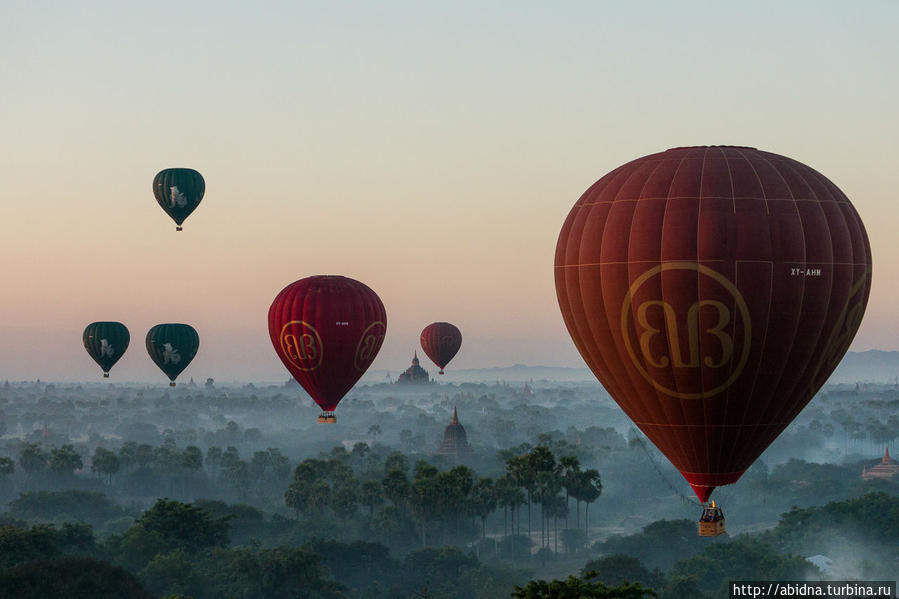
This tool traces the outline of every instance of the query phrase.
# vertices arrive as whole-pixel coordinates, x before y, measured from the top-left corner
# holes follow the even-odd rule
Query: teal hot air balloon
[[[197,207],[204,196],[205,190],[205,180],[198,171],[187,168],[170,168],[160,171],[155,177],[153,183],[153,190],[156,200],[165,212],[176,222],[176,231],[181,231],[183,222]]]
[[[175,379],[189,364],[196,355],[199,345],[199,336],[195,329],[189,325],[177,323],[167,323],[153,326],[148,332],[146,338],[146,348],[151,358],[156,364],[169,378],[171,387],[175,387]]]
[[[102,321],[90,323],[83,331],[83,344],[91,358],[102,368],[104,378],[108,378],[110,369],[119,360],[126,350],[130,341],[130,335],[128,329],[121,322]]]

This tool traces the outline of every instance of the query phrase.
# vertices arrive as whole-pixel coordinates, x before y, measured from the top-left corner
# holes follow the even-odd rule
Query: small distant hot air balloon
[[[171,168],[160,171],[155,177],[153,183],[154,196],[161,207],[176,223],[176,231],[181,231],[183,222],[197,207],[204,196],[205,190],[205,182],[202,176],[198,171],[187,168]]]
[[[276,352],[290,373],[323,410],[318,422],[337,422],[333,412],[340,401],[368,368],[380,350],[386,331],[386,311],[377,294],[363,283],[347,277],[320,275],[305,278],[290,284],[277,295],[270,308],[268,318],[269,333]]]
[[[84,346],[90,356],[103,369],[103,378],[108,378],[110,369],[124,354],[130,342],[130,335],[128,329],[121,322],[111,322],[101,321],[89,324],[84,330],[82,338]]]
[[[420,336],[420,342],[424,351],[428,356],[439,368],[439,374],[444,375],[444,369],[460,349],[462,341],[462,335],[458,328],[448,322],[435,322],[424,328]]]
[[[171,387],[176,386],[175,380],[178,376],[189,364],[196,355],[199,345],[199,336],[195,329],[189,325],[177,323],[167,323],[153,326],[148,332],[146,338],[146,348],[151,358],[156,364],[169,378]]]
[[[574,205],[561,230],[555,254],[555,285],[564,321],[580,354],[626,414],[680,471],[703,503],[717,486],[734,483],[807,404],[837,366],[859,328],[871,288],[871,250],[862,221],[847,197],[822,174],[790,158],[748,147],[680,147],[634,160],[608,173],[589,188]]]

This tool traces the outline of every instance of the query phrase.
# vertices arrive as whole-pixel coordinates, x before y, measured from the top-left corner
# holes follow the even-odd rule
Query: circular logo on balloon
[[[657,390],[669,396],[681,399],[699,399],[715,396],[730,387],[742,372],[749,357],[751,342],[751,325],[749,311],[742,294],[727,277],[707,266],[693,262],[669,262],[655,266],[638,277],[629,288],[621,308],[621,330],[627,352],[637,370]],[[681,378],[700,382],[696,389],[672,388],[670,381],[679,372],[693,371],[693,376]],[[670,293],[665,297],[660,293],[662,273],[667,273],[666,286],[679,286],[679,277],[683,277],[684,294]],[[652,371],[665,374],[661,383],[660,376],[653,376]],[[702,288],[705,292],[697,294],[696,290]]]
[[[386,324],[380,321],[377,321],[370,324],[363,332],[357,345],[354,360],[354,366],[358,371],[363,372],[367,369],[378,353],[382,344],[386,331]]]
[[[322,361],[323,347],[319,334],[313,326],[301,320],[293,320],[283,326],[279,337],[282,354],[294,367],[302,371],[312,371],[319,367]]]

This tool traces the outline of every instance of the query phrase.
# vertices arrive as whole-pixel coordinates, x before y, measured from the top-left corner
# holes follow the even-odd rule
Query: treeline
[[[892,580],[899,551],[894,541],[899,525],[899,496],[872,493],[818,508],[793,510],[783,515],[777,527],[767,533],[709,540],[697,537],[695,521],[662,521],[654,523],[636,535],[612,538],[593,547],[604,555],[584,563],[579,575],[556,581],[528,580],[530,573],[488,561],[457,547],[426,547],[397,556],[381,543],[314,538],[298,544],[269,545],[246,535],[249,529],[273,541],[275,530],[301,526],[296,521],[275,516],[269,521],[253,521],[241,507],[215,502],[184,503],[162,499],[138,516],[124,532],[97,539],[88,524],[31,525],[6,516],[0,522],[0,597],[64,597],[73,583],[92,590],[91,597],[183,596],[198,599],[229,597],[244,599],[292,597],[329,598],[404,598],[412,596],[456,598],[547,597],[701,599],[726,596],[729,580],[830,580],[847,578],[842,556],[834,556],[834,568],[823,572],[802,556],[850,538],[866,543],[881,557],[848,578]],[[242,526],[244,545],[237,545],[233,532]]]
[[[806,509],[795,508],[783,514],[775,528],[762,533],[741,535],[737,537],[702,538],[697,536],[695,522],[687,520],[653,522],[635,535],[613,537],[592,547],[603,556],[586,563],[584,571],[598,571],[596,579],[608,584],[619,584],[625,580],[656,589],[662,599],[686,597],[702,599],[728,595],[728,580],[894,580],[899,559],[899,545],[895,543],[899,530],[899,496],[873,491],[859,497]],[[805,558],[813,556],[824,557],[831,565],[823,572]]]
[[[184,595],[196,599],[231,597],[236,599],[321,598],[355,598],[408,597],[419,591],[433,597],[486,598],[508,596],[515,584],[527,581],[527,572],[482,564],[474,556],[454,547],[420,549],[396,559],[384,545],[359,541],[348,543],[314,538],[301,545],[266,547],[254,542],[242,547],[231,546],[229,515],[221,516],[208,507],[160,499],[124,532],[99,541],[87,524],[39,525],[27,527],[21,522],[0,525],[0,596],[9,597],[12,589],[22,590],[22,579],[27,578],[42,591],[49,585],[55,585],[74,556],[98,576],[117,571],[118,593],[92,596],[137,597],[153,596]],[[19,598],[49,596],[38,594],[15,594]],[[72,571],[71,575],[79,579],[84,577]],[[61,593],[57,597],[78,596]]]
[[[290,474],[290,463],[277,447],[256,451],[244,460],[236,447],[210,446],[205,453],[194,444],[179,449],[174,439],[166,438],[159,446],[127,440],[116,451],[98,445],[90,456],[83,456],[72,443],[48,448],[39,443],[21,442],[15,461],[9,457],[0,457],[0,490],[9,489],[11,479],[18,469],[24,475],[18,482],[26,491],[53,488],[97,488],[90,480],[77,474],[90,472],[106,487],[115,489],[120,495],[155,496],[165,495],[186,498],[201,496],[222,497],[264,505],[279,504]]]
[[[344,529],[362,507],[364,515],[362,538],[377,538],[385,544],[408,546],[413,533],[422,546],[446,544],[464,545],[480,537],[477,549],[512,558],[530,555],[532,540],[532,506],[539,507],[540,544],[543,555],[558,552],[560,522],[564,549],[575,550],[584,545],[588,535],[588,507],[600,497],[602,489],[599,472],[594,469],[582,469],[577,456],[567,455],[558,459],[547,446],[524,447],[506,452],[506,473],[498,477],[480,477],[466,465],[457,465],[444,471],[421,459],[411,468],[407,457],[399,453],[389,454],[380,468],[372,467],[366,457],[369,451],[365,444],[357,444],[350,453],[337,446],[328,458],[306,459],[296,467],[292,481],[285,493],[285,504],[300,518],[316,523],[332,518]],[[488,522],[500,509],[503,513],[501,538],[498,530],[488,530]],[[582,506],[584,530],[580,529]],[[570,520],[578,528],[568,529]]]

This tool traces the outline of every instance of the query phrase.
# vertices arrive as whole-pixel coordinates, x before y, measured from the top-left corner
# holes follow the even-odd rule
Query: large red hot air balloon
[[[423,349],[428,356],[439,368],[439,374],[444,374],[444,369],[460,349],[462,341],[462,335],[458,328],[448,322],[435,322],[424,328],[420,336],[420,342]]]
[[[593,184],[574,205],[561,230],[555,256],[555,283],[561,311],[574,343],[588,365],[624,411],[681,472],[704,503],[716,486],[734,483],[803,408],[831,374],[857,333],[870,291],[872,266],[869,242],[858,213],[844,194],[822,174],[790,158],[746,147],[682,147],[640,158],[617,168]]]
[[[337,422],[333,412],[339,402],[368,368],[379,351],[386,332],[386,311],[377,294],[361,282],[346,277],[321,275],[304,278],[288,285],[277,295],[270,308],[268,318],[270,336],[276,352],[288,370],[323,410],[318,422]]]

